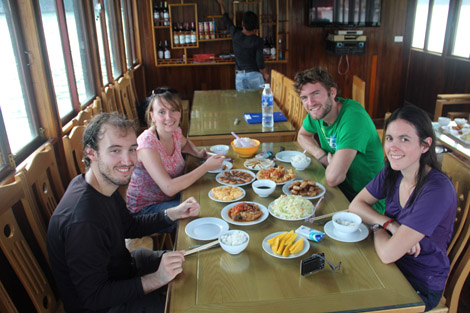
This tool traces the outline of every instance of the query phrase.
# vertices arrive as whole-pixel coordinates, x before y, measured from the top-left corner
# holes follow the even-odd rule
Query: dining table
[[[295,128],[290,121],[286,121],[274,122],[274,127],[263,127],[261,123],[248,123],[244,117],[244,113],[261,113],[261,98],[262,90],[199,90],[194,93],[193,101],[190,113],[190,121],[188,137],[195,145],[200,146],[219,144],[229,144],[234,138],[231,133],[233,132],[237,134],[241,137],[248,137],[257,139],[264,142],[287,141],[294,140],[297,132]],[[275,102],[273,112],[282,112]]]
[[[435,128],[435,134],[437,139],[439,143],[449,148],[456,154],[459,156],[461,160],[470,165],[470,143],[460,140],[458,136],[454,135],[450,131],[446,131],[441,127]],[[454,121],[450,122],[450,128],[456,125]]]
[[[165,310],[172,313],[187,312],[390,312],[424,312],[424,303],[395,264],[384,264],[378,257],[374,247],[373,237],[366,225],[361,225],[360,237],[335,233],[328,227],[332,213],[348,209],[349,202],[338,187],[329,187],[326,182],[324,167],[313,156],[309,166],[303,171],[296,171],[286,159],[286,154],[304,151],[297,142],[271,142],[260,146],[258,153],[272,151],[275,166],[293,170],[296,178],[311,180],[325,187],[323,198],[308,200],[318,206],[314,216],[330,215],[330,217],[312,222],[303,219],[294,221],[280,219],[271,214],[261,222],[249,225],[228,223],[230,229],[243,230],[249,234],[249,243],[246,249],[239,254],[233,255],[218,247],[200,251],[186,256],[183,265],[183,271],[168,286]],[[229,204],[212,200],[209,196],[211,189],[220,185],[216,179],[216,173],[208,173],[182,192],[182,200],[193,196],[200,204],[200,216],[179,220],[177,225],[175,243],[175,250],[189,250],[195,246],[211,242],[215,239],[199,240],[186,227],[199,219],[210,218],[224,220],[222,216]],[[284,258],[274,255],[265,245],[267,237],[275,233],[294,230],[303,225],[326,234],[319,242],[307,240],[306,253]],[[324,257],[335,266],[342,262],[339,271],[333,272],[325,262],[325,268],[310,275],[303,276],[300,272],[300,261],[318,253],[324,253]],[[245,191],[245,197],[238,201],[252,201],[269,209],[271,202],[284,195],[283,185],[279,184],[270,196],[263,198],[254,193],[250,183],[242,187]],[[244,161],[231,148],[226,157],[232,159],[233,169],[247,169]],[[199,165],[201,160],[191,157],[187,163],[187,171]]]

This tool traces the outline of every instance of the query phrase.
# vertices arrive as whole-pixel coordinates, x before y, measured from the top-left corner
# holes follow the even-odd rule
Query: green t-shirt
[[[326,125],[323,120],[313,120],[308,113],[303,122],[303,126],[306,131],[318,134],[320,145],[324,151],[334,154],[337,150],[344,149],[353,149],[357,151],[357,154],[350,166],[344,182],[339,185],[340,188],[350,201],[377,175],[384,166],[384,156],[381,142],[376,130],[374,123],[364,108],[357,102],[351,99],[345,99],[337,97],[338,101],[342,103],[342,107],[336,120],[332,125]],[[383,213],[385,208],[384,201],[380,201],[373,207],[378,211]]]

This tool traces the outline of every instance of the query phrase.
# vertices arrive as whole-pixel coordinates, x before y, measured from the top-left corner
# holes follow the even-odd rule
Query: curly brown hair
[[[305,84],[310,83],[314,84],[316,83],[320,83],[329,91],[333,87],[337,89],[337,85],[334,80],[330,73],[319,68],[312,68],[303,71],[296,74],[294,80],[294,88],[296,92],[300,95],[300,91]],[[336,93],[339,94],[339,91]]]

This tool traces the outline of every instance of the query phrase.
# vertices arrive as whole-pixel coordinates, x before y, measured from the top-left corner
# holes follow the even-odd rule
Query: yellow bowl
[[[241,147],[236,147],[234,144],[234,139],[231,143],[231,145],[233,149],[239,156],[244,158],[248,158],[254,155],[257,151],[259,147],[260,143],[261,142],[255,139],[251,139],[256,143],[256,146],[251,147],[247,148]]]

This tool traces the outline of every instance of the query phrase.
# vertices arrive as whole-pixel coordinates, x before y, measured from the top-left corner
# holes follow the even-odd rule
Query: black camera
[[[320,254],[315,254],[310,257],[306,259],[301,260],[300,268],[301,274],[301,275],[305,276],[313,273],[320,270],[324,269],[325,263],[324,253],[318,253]]]

